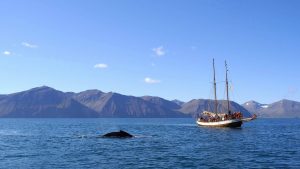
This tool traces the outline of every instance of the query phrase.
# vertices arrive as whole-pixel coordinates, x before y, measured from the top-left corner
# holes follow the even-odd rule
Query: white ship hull
[[[236,119],[224,120],[216,122],[208,122],[200,121],[198,118],[197,123],[197,124],[201,126],[216,127],[241,127],[241,126],[243,123],[244,122],[240,119]]]

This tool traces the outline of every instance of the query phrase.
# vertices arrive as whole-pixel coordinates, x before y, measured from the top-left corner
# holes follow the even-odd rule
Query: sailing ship
[[[250,118],[243,118],[243,116],[241,112],[236,112],[232,113],[230,109],[230,105],[228,87],[228,69],[226,61],[225,60],[226,76],[226,92],[227,100],[226,98],[227,108],[227,113],[219,113],[218,110],[218,104],[216,90],[216,82],[215,69],[214,58],[213,61],[213,73],[214,83],[213,81],[214,87],[214,112],[207,111],[203,111],[201,115],[197,119],[197,124],[201,126],[218,127],[230,127],[234,128],[237,127],[241,127],[244,121],[245,122],[250,121],[256,118],[256,115]]]

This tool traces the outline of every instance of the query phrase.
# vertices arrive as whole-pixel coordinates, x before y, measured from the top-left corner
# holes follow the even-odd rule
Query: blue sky
[[[20,91],[39,86],[46,85],[64,91],[73,91],[77,92],[89,89],[97,89],[107,92],[111,91],[134,96],[152,95],[163,97],[167,99],[178,99],[186,101],[196,98],[213,98],[211,82],[212,78],[212,57],[216,60],[218,88],[218,98],[225,99],[224,86],[224,59],[228,62],[230,71],[231,93],[230,98],[239,103],[254,100],[264,103],[270,103],[284,98],[300,101],[300,47],[300,9],[300,1],[256,0],[233,0],[227,1],[219,0],[215,1],[211,0],[128,0],[86,1],[82,0],[74,1],[49,0],[33,1],[1,0],[0,5],[0,75],[1,79],[0,88],[0,93],[5,94]]]

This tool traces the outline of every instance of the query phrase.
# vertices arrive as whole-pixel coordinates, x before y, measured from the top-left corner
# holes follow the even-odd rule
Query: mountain
[[[34,88],[27,91],[11,94],[0,97],[0,117],[19,117],[17,118],[37,117],[41,118],[48,117],[96,117],[97,113],[73,99],[66,94],[62,92],[46,86]]]
[[[214,110],[214,100],[202,99],[195,99],[183,104],[181,109],[179,110],[182,112],[188,114],[192,114],[190,115],[195,116],[198,114],[196,113],[202,112],[205,110],[210,110],[210,111]],[[232,112],[241,111],[244,117],[251,117],[251,113],[247,110],[238,104],[234,102],[231,101],[230,104],[230,108]],[[218,103],[218,110],[222,112],[225,112],[227,108],[227,102],[223,100],[219,100]]]
[[[253,104],[252,105],[253,101],[250,101],[243,104],[244,108],[245,108],[250,111],[250,112],[255,113],[260,117],[267,118],[289,118],[300,117],[300,102],[293,101],[284,99],[274,103],[270,104],[262,104],[255,102],[257,104]]]
[[[140,98],[144,99],[146,101],[150,102],[154,104],[159,105],[162,107],[174,110],[179,109],[182,107],[176,103],[175,103],[172,101],[166,100],[162,98],[158,97],[150,96],[144,96]]]
[[[84,105],[92,109],[98,113],[98,117],[186,117],[188,116],[176,110],[181,107],[172,102],[158,97],[153,97],[147,96],[141,97],[127,96],[116,93],[108,92],[110,93],[104,93],[99,91],[93,90],[93,91],[89,90],[73,95],[73,98]]]
[[[0,117],[17,117],[26,118],[37,117],[41,118],[46,117],[188,117],[188,115],[179,112],[180,106],[170,101],[157,97],[145,96],[141,97],[128,96],[110,92],[108,94],[98,90],[89,90],[78,93],[69,92],[65,93],[46,86],[44,86],[17,93],[6,95],[0,95]]]
[[[267,104],[262,104],[252,100],[247,102],[241,105],[250,112],[252,113],[256,113],[258,109],[265,108],[269,107],[268,106]]]
[[[80,103],[93,110],[97,112],[99,112],[101,110],[105,103],[106,98],[105,97],[106,93],[103,92],[99,90],[87,90],[82,92],[73,94],[72,97],[74,99]]]
[[[176,100],[172,100],[172,102],[176,103],[177,105],[182,106],[185,102],[175,99]]]
[[[204,110],[213,110],[214,102],[213,100],[201,99],[195,99],[185,103],[178,100],[170,101],[159,97],[149,96],[137,97],[133,96],[129,96],[111,92],[106,93],[99,90],[88,90],[77,93],[59,91],[50,87],[43,86],[24,91],[6,95],[0,95],[0,117],[15,118],[84,118],[107,117],[142,118],[153,117],[157,118],[170,117],[190,117],[202,112]],[[281,118],[296,117],[300,117],[300,102],[286,100],[282,100],[271,104],[263,104],[253,101],[247,102],[241,106],[234,102],[230,102],[232,111],[241,111],[245,117],[251,116],[250,112],[255,113],[260,117],[276,117]],[[225,111],[226,109],[226,101],[222,100],[218,102],[218,110]]]

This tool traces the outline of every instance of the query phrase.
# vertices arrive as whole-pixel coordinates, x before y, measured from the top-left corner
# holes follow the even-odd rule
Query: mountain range
[[[259,117],[268,118],[299,118],[300,116],[300,102],[293,101],[284,99],[277,102],[275,102],[271,104],[262,104],[255,101],[249,101],[243,104],[242,106],[250,112],[253,113],[257,114]]]
[[[110,92],[106,93],[99,90],[87,90],[79,93],[69,92],[64,92],[45,86],[43,86],[16,93],[4,95],[0,95],[0,117],[15,118],[92,118],[107,117],[111,118],[115,117],[122,118],[145,118],[149,117],[158,118],[183,117],[195,117],[198,113],[211,108],[213,101],[205,99],[192,100],[188,102],[184,102],[177,100],[170,101],[159,97],[149,96],[137,97],[124,95],[117,93]],[[231,107],[233,111],[241,111],[246,117],[251,116],[251,113],[246,109],[240,105],[234,102],[231,102]],[[225,106],[225,101],[219,101],[218,110],[224,110]]]

